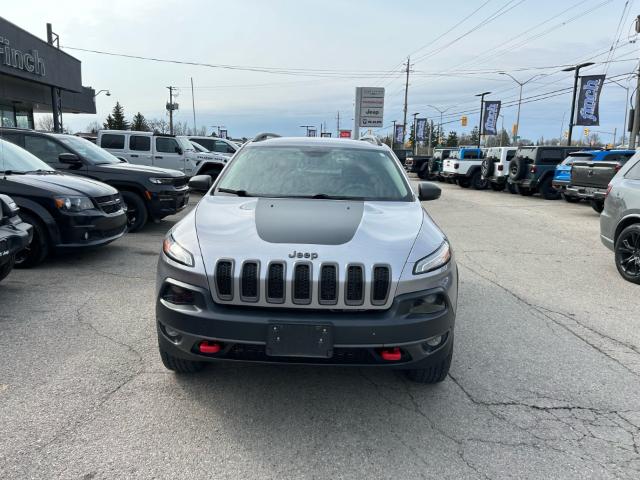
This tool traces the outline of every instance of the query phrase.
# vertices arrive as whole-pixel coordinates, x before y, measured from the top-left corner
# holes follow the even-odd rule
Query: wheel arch
[[[11,196],[22,212],[23,211],[34,217],[42,223],[49,237],[49,239],[54,245],[60,243],[60,234],[58,226],[55,219],[53,217],[45,208],[36,202],[27,198],[14,195]]]
[[[623,230],[631,225],[636,224],[640,224],[640,214],[632,214],[623,218],[617,225],[614,237],[614,245],[617,240],[620,234]]]

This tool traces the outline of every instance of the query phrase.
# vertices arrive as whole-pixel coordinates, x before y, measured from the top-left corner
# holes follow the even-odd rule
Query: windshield
[[[21,173],[40,170],[49,171],[55,171],[51,167],[27,151],[10,142],[4,140],[0,140],[0,171],[11,171],[15,173]]]
[[[218,189],[245,194],[249,196],[272,197],[308,197],[375,200],[380,201],[411,201],[413,198],[411,190],[400,171],[396,161],[384,151],[356,148],[322,147],[276,147],[254,146],[243,149],[236,159],[229,165],[223,177],[218,185]]]
[[[121,163],[119,159],[107,151],[99,147],[93,143],[83,138],[69,135],[57,135],[57,138],[64,144],[70,147],[78,154],[86,160],[95,165],[106,164],[114,164]]]
[[[536,157],[536,148],[534,147],[529,148],[525,147],[520,147],[517,151],[516,156],[526,158],[535,161]]]
[[[196,149],[189,139],[185,137],[175,137],[178,142],[181,148],[185,151],[192,150],[196,150]]]
[[[570,165],[574,162],[579,161],[590,161],[594,158],[592,154],[581,154],[579,155],[571,155],[566,158],[562,163],[562,165]]]
[[[210,151],[208,150],[198,143],[194,141],[192,141],[190,142],[197,152],[207,153]]]

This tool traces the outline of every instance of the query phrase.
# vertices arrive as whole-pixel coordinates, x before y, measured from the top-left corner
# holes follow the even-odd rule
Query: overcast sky
[[[65,115],[65,123],[77,132],[94,120],[102,122],[118,99],[129,117],[139,111],[149,118],[164,116],[169,84],[178,87],[180,108],[175,120],[192,122],[190,77],[194,83],[197,126],[225,125],[233,136],[249,136],[262,130],[301,135],[300,125],[325,125],[335,133],[338,110],[345,128],[352,127],[354,86],[386,86],[385,126],[402,119],[404,77],[400,70],[407,55],[412,54],[413,71],[409,88],[409,112],[440,119],[429,104],[459,112],[479,107],[475,94],[487,90],[495,92],[487,98],[510,101],[518,98],[515,82],[494,72],[505,70],[523,81],[538,73],[553,74],[533,80],[524,89],[525,98],[572,86],[572,73],[558,73],[559,67],[524,71],[520,69],[557,66],[592,59],[603,63],[612,44],[617,47],[610,57],[616,61],[584,69],[584,73],[607,73],[610,77],[634,71],[637,64],[638,53],[632,21],[640,11],[640,2],[620,0],[496,0],[450,1],[328,0],[311,2],[302,0],[166,1],[54,1],[3,1],[2,16],[44,39],[47,21],[52,23],[66,51],[82,61],[83,84],[98,89],[109,89],[113,95],[97,97],[98,115]],[[571,98],[568,94],[522,105],[521,135],[528,138],[560,136],[563,117],[566,129]],[[607,84],[602,94],[600,131],[622,131],[626,90]],[[115,57],[73,50],[69,47],[201,63],[284,69],[281,74],[181,65]],[[515,122],[516,107],[503,108],[505,128]],[[463,130],[457,112],[446,129]],[[332,70],[326,78],[308,69]],[[477,124],[477,114],[469,114],[470,127]],[[622,23],[618,29],[625,5],[630,4]]]

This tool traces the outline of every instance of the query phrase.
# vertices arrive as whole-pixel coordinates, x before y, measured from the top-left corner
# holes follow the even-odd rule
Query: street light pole
[[[500,75],[505,75],[509,77],[516,82],[519,86],[519,96],[517,112],[516,125],[515,129],[513,133],[513,140],[515,144],[519,135],[519,129],[521,108],[523,89],[524,85],[530,82],[536,78],[540,76],[544,76],[544,74],[538,74],[523,82],[518,80],[510,74],[506,72],[499,72]]]
[[[623,126],[621,144],[624,146],[626,138],[626,133],[628,118],[629,106],[628,108],[629,102],[629,85],[625,86],[617,81],[610,79],[610,81],[624,89],[625,89],[626,93],[625,108],[625,113]],[[634,77],[629,77],[628,81]]]
[[[484,93],[474,95],[481,98],[481,106],[479,124],[479,130],[478,135],[477,148],[479,149],[481,145],[481,139],[483,132],[482,123],[483,119],[484,101],[484,97],[489,94],[491,94],[491,92],[482,92]]]
[[[562,70],[564,72],[568,72],[575,71],[571,111],[569,120],[568,135],[567,145],[571,147],[572,137],[572,130],[574,125],[575,117],[576,96],[577,92],[578,85],[579,73],[580,69],[586,67],[590,66],[595,64],[592,62],[585,63],[579,64],[573,67],[569,67]]]
[[[308,138],[309,134],[309,129],[315,126],[311,125],[301,125],[300,128],[305,128],[306,130],[306,135]]]
[[[106,97],[111,95],[109,90],[105,89],[101,89],[93,95],[94,98],[98,96],[100,94],[104,92],[105,92]]]
[[[440,108],[433,105],[428,105],[426,106],[432,108],[436,110],[440,113],[439,133],[442,137],[443,133],[443,113],[444,113],[451,108],[454,108],[451,106],[444,109],[440,109]],[[438,144],[441,146],[439,141]]]

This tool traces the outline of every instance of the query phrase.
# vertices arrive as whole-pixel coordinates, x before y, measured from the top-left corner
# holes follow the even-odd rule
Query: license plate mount
[[[292,357],[327,358],[331,358],[333,354],[333,347],[332,326],[328,324],[312,324],[314,325],[295,323],[277,323],[273,322],[268,324],[268,329],[266,347],[266,354],[269,356]]]

